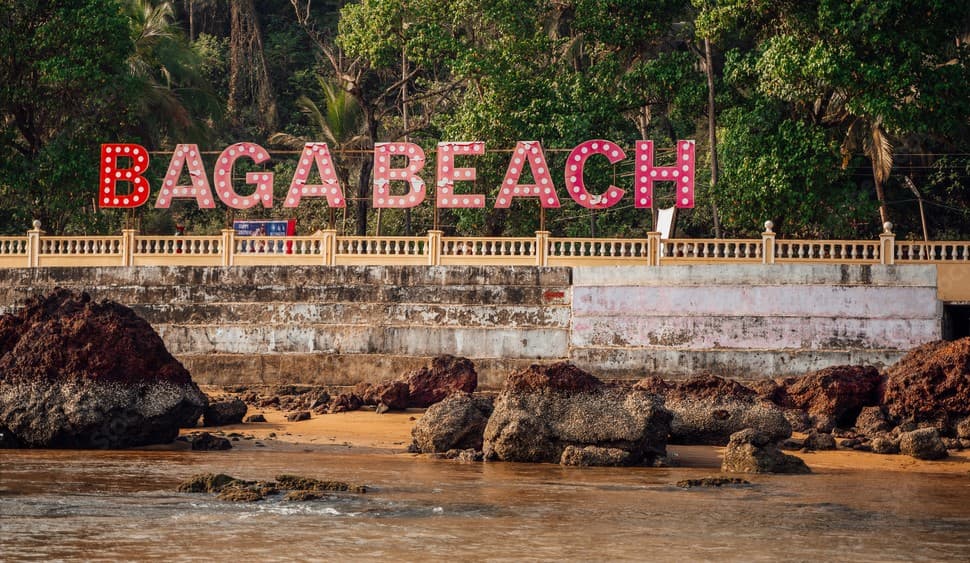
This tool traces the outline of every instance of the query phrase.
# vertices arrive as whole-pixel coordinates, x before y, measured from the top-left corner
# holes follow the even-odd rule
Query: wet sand
[[[239,434],[253,439],[242,439],[233,442],[234,447],[243,448],[258,447],[287,450],[338,447],[372,451],[379,453],[405,454],[411,439],[411,429],[423,413],[422,409],[378,414],[372,409],[332,414],[313,415],[309,421],[287,422],[285,413],[272,408],[252,409],[246,415],[261,413],[266,417],[266,423],[248,423],[210,428],[184,429],[183,434],[204,431],[222,435]],[[786,452],[800,457],[814,470],[902,471],[922,473],[970,474],[970,450],[952,451],[947,459],[934,461],[919,460],[906,455],[887,455],[844,449],[829,451],[790,451]],[[669,445],[668,452],[672,463],[684,467],[719,468],[723,448],[714,446],[691,446]]]

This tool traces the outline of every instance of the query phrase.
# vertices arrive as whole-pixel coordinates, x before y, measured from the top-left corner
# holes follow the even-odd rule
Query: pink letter
[[[298,207],[301,197],[327,197],[328,206],[342,208],[346,205],[340,185],[332,164],[332,158],[326,143],[306,143],[292,180],[284,207]],[[306,185],[310,170],[315,163],[323,184],[317,185]]]
[[[536,141],[519,141],[510,163],[494,207],[499,208],[508,208],[515,197],[540,197],[540,206],[548,208],[557,208],[561,206],[553,184],[540,143]],[[536,183],[532,184],[517,184],[524,164],[529,166]]]
[[[636,151],[635,180],[635,208],[651,208],[653,201],[653,185],[655,181],[666,181],[675,182],[676,188],[676,199],[675,206],[679,208],[692,208],[694,204],[694,164],[695,142],[691,140],[679,140],[677,144],[677,161],[675,165],[660,167],[654,165],[652,141],[638,141]]]
[[[241,157],[251,158],[257,165],[269,160],[268,152],[257,144],[242,142],[226,148],[218,158],[214,172],[213,182],[216,186],[216,192],[218,196],[227,206],[238,209],[247,209],[262,201],[263,208],[271,208],[273,197],[273,174],[268,172],[249,172],[246,176],[246,182],[256,186],[254,193],[249,196],[240,196],[235,190],[232,184],[232,173],[235,161]]]
[[[612,165],[625,158],[625,152],[616,145],[604,140],[590,140],[579,145],[572,150],[568,158],[565,173],[566,186],[570,196],[578,203],[584,207],[596,209],[605,209],[613,206],[621,199],[625,191],[611,184],[606,192],[600,195],[591,195],[587,190],[583,176],[585,163],[588,157],[597,154],[604,155]]]
[[[100,196],[98,200],[101,208],[129,208],[138,207],[147,202],[150,189],[149,183],[143,176],[149,164],[149,155],[145,148],[137,144],[116,143],[112,144],[103,144],[101,149]],[[118,181],[130,182],[133,187],[130,193],[126,195],[117,195],[116,188]],[[119,162],[119,158],[130,159],[130,168],[123,168]]]
[[[425,165],[425,156],[421,147],[413,143],[376,143],[374,151],[374,174],[373,207],[378,208],[408,208],[418,206],[425,198],[425,182],[417,173]],[[407,182],[409,189],[407,193],[397,196],[391,194],[390,181],[402,181]],[[404,168],[392,168],[392,156],[404,156],[407,162]]]
[[[456,194],[454,187],[454,181],[474,181],[477,177],[476,168],[455,168],[456,157],[462,155],[482,155],[486,152],[484,142],[443,142],[438,144],[436,204],[438,208],[481,208],[485,206],[485,194]]]
[[[161,190],[156,201],[155,208],[169,208],[172,200],[176,198],[196,199],[200,208],[214,208],[215,206],[210,187],[198,147],[194,144],[178,144],[175,149]],[[183,167],[187,164],[192,184],[180,185],[178,183]]]

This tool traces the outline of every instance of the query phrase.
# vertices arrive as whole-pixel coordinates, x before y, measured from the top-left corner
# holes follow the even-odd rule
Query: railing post
[[[39,267],[40,243],[40,237],[45,233],[41,229],[41,222],[38,220],[33,220],[33,228],[27,232],[28,239],[27,256],[27,267]]]
[[[884,230],[880,235],[880,263],[886,265],[891,265],[895,264],[895,234],[892,232],[893,226],[891,222],[885,222],[883,225]]]
[[[762,241],[763,245],[762,252],[762,264],[775,264],[775,239],[776,235],[773,231],[773,221],[766,221],[764,224],[765,230],[762,234]]]
[[[332,266],[336,264],[336,258],[337,248],[336,239],[337,233],[336,229],[326,229],[322,231],[323,240],[322,241],[323,263],[328,266]]]
[[[549,231],[536,231],[536,266],[548,266],[548,241],[550,233]]]
[[[223,229],[221,232],[222,237],[221,252],[221,265],[224,267],[232,266],[234,264],[235,244],[235,229]]]
[[[133,257],[135,249],[135,238],[137,231],[134,229],[122,229],[121,251],[122,257],[122,266],[130,267],[134,264]]]
[[[441,246],[443,231],[439,230],[430,230],[428,233],[428,247],[426,251],[428,261],[428,265],[436,266],[440,265]]]
[[[659,266],[661,261],[662,249],[661,233],[658,231],[651,231],[647,233],[649,252],[648,266]]]

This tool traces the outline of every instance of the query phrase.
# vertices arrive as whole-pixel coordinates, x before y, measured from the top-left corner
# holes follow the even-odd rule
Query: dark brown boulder
[[[949,433],[960,419],[970,414],[970,337],[950,342],[939,341],[923,345],[913,350],[898,362],[886,370],[886,379],[881,390],[881,402],[887,413],[899,420],[909,420],[917,422],[931,422],[943,432]]]
[[[203,411],[203,427],[220,426],[241,423],[247,411],[247,406],[245,402],[237,398],[227,400],[211,402]]]
[[[0,316],[0,424],[27,447],[64,448],[118,448],[172,442],[181,427],[194,426],[208,401],[192,381],[188,372],[166,349],[158,334],[129,308],[110,301],[92,302],[89,295],[58,289],[48,296],[32,298],[19,313]]]
[[[330,413],[336,413],[354,411],[359,410],[363,404],[360,397],[352,393],[342,393],[332,399],[328,411]]]
[[[433,359],[431,367],[419,369],[409,374],[405,379],[409,388],[409,406],[417,408],[426,408],[455,392],[473,393],[477,387],[477,374],[473,362],[467,358],[442,355]]]
[[[410,398],[410,388],[407,382],[396,380],[394,381],[378,384],[373,387],[373,401],[376,406],[392,410],[403,410],[407,408],[411,405]]]
[[[878,405],[878,390],[883,378],[876,368],[871,366],[834,366],[811,373],[799,378],[790,378],[783,381],[781,387],[774,395],[774,401],[783,407],[800,409],[806,411],[812,419],[815,427],[820,430],[829,431],[834,427],[851,428],[863,407]]]
[[[533,364],[529,368],[510,374],[505,383],[505,390],[519,392],[534,392],[548,390],[569,393],[579,393],[596,391],[605,385],[599,379],[568,362],[561,362],[548,365]]]

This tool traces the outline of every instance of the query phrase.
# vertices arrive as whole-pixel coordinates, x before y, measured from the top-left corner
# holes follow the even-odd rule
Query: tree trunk
[[[874,169],[874,181],[877,200],[879,203],[880,225],[880,230],[886,223],[890,221],[883,185],[878,179]]]
[[[710,184],[710,193],[712,214],[716,238],[721,238],[722,235],[714,193],[718,174],[715,102],[713,64],[709,39],[704,38],[705,60],[708,88],[708,119],[711,175]]]
[[[231,23],[229,60],[230,64],[229,91],[227,113],[238,126],[242,111],[248,105],[253,105],[257,113],[254,117],[257,121],[256,125],[263,133],[271,133],[277,129],[277,115],[276,104],[266,64],[258,18],[254,5],[254,0],[234,0],[229,2]]]

